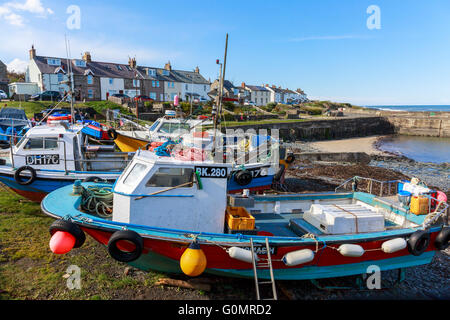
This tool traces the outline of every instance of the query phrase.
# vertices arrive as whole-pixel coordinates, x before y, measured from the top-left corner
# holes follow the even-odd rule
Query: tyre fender
[[[74,248],[78,248],[82,246],[84,243],[86,239],[86,237],[83,231],[79,226],[72,222],[68,220],[64,220],[60,219],[59,220],[55,220],[49,228],[50,235],[53,236],[54,233],[58,231],[62,231],[70,233],[76,240],[75,243]]]
[[[250,184],[253,178],[252,174],[247,170],[240,170],[234,175],[234,179],[238,185],[243,186]]]
[[[435,239],[435,245],[438,250],[445,250],[450,244],[450,227],[444,227],[439,233]]]
[[[22,185],[29,185],[35,181],[36,179],[36,173],[35,169],[29,166],[23,166],[21,167],[15,171],[14,176],[15,181],[19,184]],[[29,171],[31,175],[29,179],[24,181],[22,179],[20,175],[23,171]]]
[[[108,242],[108,251],[112,258],[118,261],[123,262],[129,262],[133,261],[137,259],[141,256],[143,248],[143,238],[137,233],[131,230],[121,230],[113,233]],[[131,242],[134,246],[134,250],[130,251],[122,251],[118,246],[118,241],[126,241]]]
[[[429,245],[430,241],[430,234],[426,231],[420,230],[411,234],[407,241],[408,244],[408,248],[409,252],[415,256],[419,256],[423,253],[425,252]]]
[[[117,133],[115,129],[113,128],[109,128],[111,129],[108,129],[107,133],[110,138],[114,140],[117,139],[118,134]]]

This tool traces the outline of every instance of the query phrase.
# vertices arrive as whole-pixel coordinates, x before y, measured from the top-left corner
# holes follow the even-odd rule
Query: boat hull
[[[272,256],[274,277],[278,280],[301,280],[331,278],[363,274],[368,273],[369,266],[377,266],[382,271],[411,267],[431,263],[437,249],[432,245],[437,234],[435,231],[431,236],[431,241],[428,250],[418,257],[409,253],[408,249],[388,254],[381,251],[367,252],[360,258],[342,256],[335,248],[339,247],[339,243],[334,244],[319,251],[315,256],[314,260],[303,265],[289,267],[280,261],[284,254],[297,250],[308,249],[315,250],[315,245],[299,246],[277,246]],[[128,264],[145,271],[157,271],[178,274],[183,274],[178,261],[189,244],[149,239],[144,239],[144,250],[139,259]],[[207,261],[207,266],[204,272],[210,274],[236,278],[253,278],[254,276],[252,264],[232,259],[223,249],[216,245],[208,245],[202,244],[201,248],[205,254]],[[82,229],[99,242],[106,246],[112,233],[89,228]],[[352,243],[360,245],[367,250],[381,247],[381,243],[390,239],[384,239],[380,241],[358,242]],[[270,279],[270,272],[268,268],[258,269],[258,279]]]
[[[143,149],[146,144],[148,144],[148,141],[146,140],[141,139],[124,135],[120,133],[117,133],[117,137],[114,141],[118,148],[123,152],[135,152],[139,149]]]

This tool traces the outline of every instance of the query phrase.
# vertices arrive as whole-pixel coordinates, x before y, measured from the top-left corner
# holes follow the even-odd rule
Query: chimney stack
[[[198,65],[195,69],[195,73],[198,73],[199,75],[199,69]]]
[[[242,82],[241,85],[242,88],[245,88],[246,86],[245,82]]]
[[[34,47],[34,45],[32,45],[31,50],[29,50],[30,61],[31,60],[33,60],[36,56],[36,51]]]
[[[130,67],[130,68],[135,69],[136,67],[136,59],[134,58],[129,58],[129,62],[128,63]]]
[[[90,63],[92,62],[91,57],[91,56],[90,52],[85,52],[82,58],[86,63]]]
[[[165,64],[164,69],[170,71],[172,70],[171,66],[170,61],[169,62]]]

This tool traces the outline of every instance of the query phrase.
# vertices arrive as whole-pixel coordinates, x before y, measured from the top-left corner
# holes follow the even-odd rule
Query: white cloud
[[[23,73],[26,71],[28,64],[28,62],[26,61],[21,60],[17,58],[16,58],[11,61],[11,62],[7,64],[7,70],[12,72]]]
[[[12,13],[10,14],[4,15],[4,19],[10,24],[16,26],[24,26],[24,22],[23,17],[14,13]]]
[[[25,0],[27,1],[25,3],[11,2],[9,2],[4,5],[20,11],[26,11],[31,13],[40,14],[44,14],[49,11],[45,9],[40,0]]]
[[[52,14],[55,12],[49,8],[45,8],[42,4],[40,0],[27,0],[23,3],[19,2],[8,2],[3,4],[0,8],[0,19],[4,18],[3,19],[11,25],[23,27],[25,20],[23,16],[16,12],[28,12],[38,16],[42,18],[46,18],[48,14]]]

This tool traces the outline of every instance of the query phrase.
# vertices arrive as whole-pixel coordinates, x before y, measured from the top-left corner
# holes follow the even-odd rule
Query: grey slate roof
[[[146,79],[189,83],[210,85],[209,83],[201,74],[191,71],[175,70],[171,70],[168,76],[162,74],[162,68],[149,67],[143,66],[137,66],[138,75],[137,79]],[[75,75],[84,75],[89,68],[95,76],[110,78],[136,79],[135,71],[129,68],[128,64],[113,63],[92,61],[91,63],[86,63],[86,67],[79,67],[72,63],[72,69]],[[59,66],[48,65],[47,59],[60,59],[61,63],[61,67],[66,73],[68,69],[67,64],[67,59],[52,57],[36,56],[35,61],[40,71],[46,74],[55,73]],[[156,75],[154,76],[147,74],[147,68],[156,70]]]
[[[246,85],[246,87],[253,91],[269,91],[264,87],[260,86]]]

